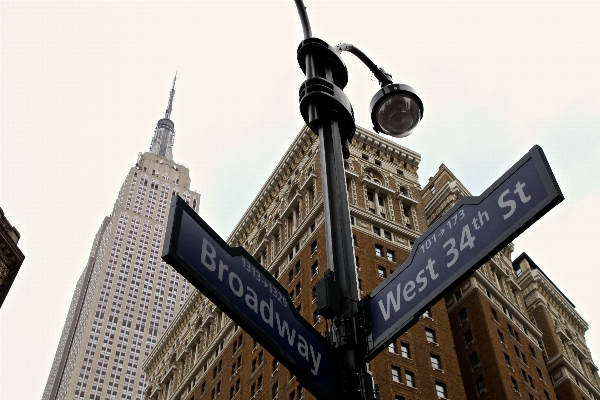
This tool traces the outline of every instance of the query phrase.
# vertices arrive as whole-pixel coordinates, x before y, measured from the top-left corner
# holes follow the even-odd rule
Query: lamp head
[[[423,104],[421,100],[417,95],[414,89],[407,85],[391,83],[385,86],[375,94],[370,104],[371,116],[375,131],[399,138],[408,136],[421,120],[423,115]]]

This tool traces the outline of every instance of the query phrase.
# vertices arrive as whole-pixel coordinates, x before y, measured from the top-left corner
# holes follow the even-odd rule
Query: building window
[[[492,315],[494,320],[498,321],[498,319],[497,312],[493,309],[491,309]]]
[[[368,155],[363,153],[362,156],[363,159],[365,160],[369,160],[369,156]]]
[[[384,231],[384,237],[389,240],[392,240],[392,237],[391,232],[387,231]]]
[[[289,396],[289,400],[296,400],[296,396],[295,391],[294,391],[290,393]]]
[[[462,298],[462,294],[460,289],[458,289],[455,293],[455,297],[456,301],[458,301]]]
[[[379,227],[373,226],[373,231],[376,235],[381,236],[381,231]]]
[[[358,247],[357,244],[357,239],[356,235],[352,235],[353,245],[354,247]]]
[[[392,366],[391,369],[392,374],[392,378],[393,382],[401,383],[400,376],[400,368],[395,366]]]
[[[444,383],[435,381],[436,391],[438,398],[447,399],[447,391],[446,386]]]
[[[415,388],[416,387],[415,376],[413,372],[407,370],[406,372],[405,370],[405,376],[406,384],[407,386]]]
[[[311,252],[313,253],[317,251],[317,241],[315,240],[311,245]]]
[[[501,331],[499,330],[497,330],[498,335],[500,340],[500,342],[504,344],[505,343],[504,341],[504,337]]]
[[[471,330],[469,328],[464,334],[465,343],[468,345],[473,342],[473,338]]]
[[[486,391],[485,383],[482,377],[479,377],[475,382],[478,395],[480,395]]]
[[[276,382],[272,387],[272,398],[274,399],[278,397],[278,382]]]
[[[277,371],[278,370],[279,362],[275,359],[273,359],[272,364],[272,368],[273,372]]]
[[[367,194],[367,200],[371,202],[374,202],[374,196],[373,192],[368,191]]]
[[[311,270],[313,276],[317,274],[319,270],[318,263],[319,262],[316,262],[312,265]]]
[[[375,165],[380,166],[381,166],[381,161],[376,159],[375,161]]]
[[[405,397],[400,395],[395,395],[395,400],[405,400]]]
[[[428,342],[433,343],[437,343],[436,337],[436,333],[433,329],[427,328],[425,328],[426,337]]]
[[[507,365],[507,366],[512,367],[511,361],[509,356],[505,353],[504,354],[505,361]]]
[[[433,368],[438,370],[442,370],[441,361],[440,355],[430,354],[430,359],[432,367]]]
[[[397,348],[395,341],[392,341],[388,346],[388,351],[391,353],[397,354],[398,353]]]
[[[511,381],[513,389],[517,392],[519,392],[517,381],[512,377],[511,376]]]
[[[304,390],[303,386],[299,385],[298,388],[298,398],[301,399],[304,397]]]
[[[467,321],[468,320],[467,313],[465,308],[462,308],[458,313],[458,314],[461,324]]]
[[[477,353],[475,352],[469,356],[469,358],[472,369],[473,369],[479,366],[480,365]]]
[[[410,345],[405,343],[401,343],[401,352],[403,357],[406,358],[410,359],[411,358]]]
[[[316,309],[313,313],[313,323],[316,324],[320,319],[320,315],[319,317],[318,313]]]
[[[379,245],[375,244],[375,255],[381,257],[383,256],[383,247]]]
[[[540,379],[540,380],[544,380],[543,377],[542,371],[537,367],[536,366],[537,373]]]
[[[312,296],[312,300],[316,300],[316,286],[314,286],[313,288],[312,286],[311,292]]]
[[[517,265],[515,269],[515,273],[517,277],[520,277],[522,275],[522,271],[520,265]]]
[[[389,261],[394,262],[395,260],[395,256],[394,251],[390,250],[387,250],[387,258]]]
[[[532,357],[537,358],[536,355],[536,353],[534,349],[530,344],[529,346],[530,352],[532,356]]]

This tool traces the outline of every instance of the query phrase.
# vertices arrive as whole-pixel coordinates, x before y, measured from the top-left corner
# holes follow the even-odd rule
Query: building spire
[[[172,151],[174,143],[175,130],[174,129],[174,124],[170,119],[170,115],[172,111],[172,107],[175,91],[174,89],[177,75],[176,73],[170,93],[168,106],[165,113],[165,118],[158,121],[150,147],[150,152],[157,155],[164,157],[171,161],[173,160]]]
[[[172,88],[170,92],[168,107],[165,114],[165,118],[169,119],[172,111],[172,105],[175,93],[174,87],[175,87],[176,80],[177,76],[177,71],[176,73],[173,82]]]

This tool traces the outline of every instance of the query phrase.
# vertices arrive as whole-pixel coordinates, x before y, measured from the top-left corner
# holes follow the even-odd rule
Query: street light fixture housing
[[[375,131],[399,138],[409,136],[422,118],[423,114],[423,104],[413,88],[407,85],[399,84],[388,84],[376,93],[370,103],[371,117]]]

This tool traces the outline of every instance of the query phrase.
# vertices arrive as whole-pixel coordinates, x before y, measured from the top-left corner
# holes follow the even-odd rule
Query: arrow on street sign
[[[286,289],[242,247],[231,248],[180,196],[174,196],[171,202],[168,224],[162,258],[174,268],[258,342],[297,377],[298,381],[317,398],[326,399],[339,398],[337,375],[337,354],[335,348],[297,312]]]
[[[360,302],[367,326],[366,361],[372,359],[392,341],[416,322],[421,314],[458,285],[465,276],[469,275],[556,205],[564,199],[541,147],[535,145],[530,151],[480,196],[464,198],[425,232],[415,243],[407,261]]]

